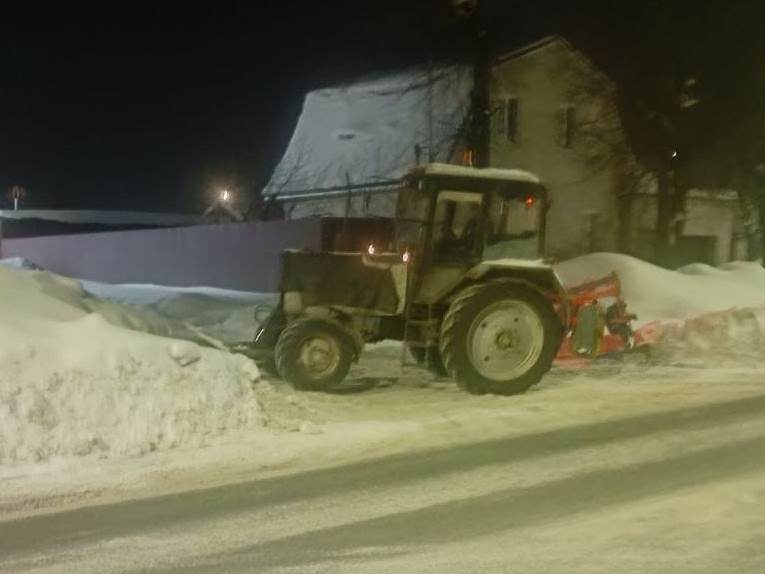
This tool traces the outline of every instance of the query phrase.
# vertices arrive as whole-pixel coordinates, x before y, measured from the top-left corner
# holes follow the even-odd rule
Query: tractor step
[[[438,319],[407,319],[406,321],[409,325],[422,326],[432,326],[438,324]]]
[[[418,341],[409,340],[404,343],[407,347],[424,348],[437,348],[437,345],[430,343]]]

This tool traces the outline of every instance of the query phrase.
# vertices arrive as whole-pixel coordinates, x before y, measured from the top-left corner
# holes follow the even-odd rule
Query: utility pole
[[[472,162],[475,167],[488,167],[490,163],[490,91],[491,69],[491,53],[489,39],[485,26],[484,8],[479,0],[454,0],[454,6],[458,16],[465,20],[465,28],[468,42],[469,58],[473,71],[473,90],[471,96],[471,113],[467,136],[467,145],[472,157]]]

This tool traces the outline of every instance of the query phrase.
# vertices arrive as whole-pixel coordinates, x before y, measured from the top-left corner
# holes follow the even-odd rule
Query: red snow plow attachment
[[[627,311],[627,306],[621,295],[621,284],[617,274],[613,272],[607,276],[568,288],[566,294],[570,310],[570,324],[555,360],[557,365],[574,367],[587,365],[595,357],[624,351],[633,348],[635,343],[631,323],[637,317]]]

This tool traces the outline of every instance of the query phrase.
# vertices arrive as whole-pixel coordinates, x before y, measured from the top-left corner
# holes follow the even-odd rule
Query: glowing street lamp
[[[22,187],[15,185],[9,191],[8,196],[13,200],[14,204],[14,211],[18,211],[20,200],[24,198],[26,194],[26,190]]]
[[[213,188],[210,192],[212,202],[204,212],[203,217],[211,216],[217,210],[221,210],[227,213],[233,220],[238,222],[242,221],[246,218],[239,210],[236,205],[237,201],[237,197],[236,192],[226,188]]]

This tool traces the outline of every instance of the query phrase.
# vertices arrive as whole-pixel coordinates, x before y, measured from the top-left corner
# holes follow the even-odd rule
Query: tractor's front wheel
[[[339,384],[347,374],[355,354],[352,340],[340,327],[331,322],[320,319],[305,318],[296,320],[288,325],[280,335],[275,348],[276,366],[281,377],[299,390],[325,391],[329,390]]]
[[[550,368],[560,342],[561,330],[560,322],[551,305],[544,296],[532,288],[522,285],[498,281],[469,287],[453,301],[442,323],[440,338],[441,355],[448,371],[456,380],[460,387],[474,394],[489,393],[507,395],[520,393],[537,383]]]

